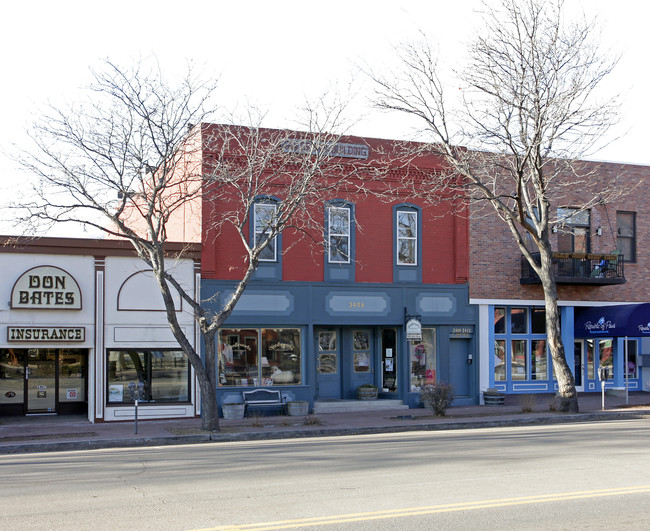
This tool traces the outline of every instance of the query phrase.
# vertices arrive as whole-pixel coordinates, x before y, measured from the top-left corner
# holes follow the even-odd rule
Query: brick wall
[[[558,295],[560,300],[628,302],[650,302],[650,250],[648,246],[650,239],[650,214],[647,209],[650,204],[645,183],[650,183],[650,167],[646,166],[605,163],[585,163],[588,169],[594,171],[587,184],[577,185],[566,190],[562,198],[553,202],[552,209],[582,205],[586,194],[596,194],[599,186],[604,187],[616,179],[621,191],[632,191],[603,204],[597,204],[591,210],[591,253],[606,253],[616,249],[616,211],[636,211],[637,263],[625,262],[625,275],[627,282],[622,285],[599,286],[581,285],[558,285]],[[488,207],[480,213],[474,209],[470,222],[470,297],[492,299],[543,299],[542,285],[523,285],[519,284],[521,254],[507,225],[496,217]],[[552,248],[557,249],[557,235],[551,234]],[[597,236],[597,227],[602,227],[602,236]]]

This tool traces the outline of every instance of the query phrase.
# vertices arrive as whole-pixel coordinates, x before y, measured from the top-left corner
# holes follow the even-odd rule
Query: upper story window
[[[274,202],[265,201],[254,203],[254,237],[256,246],[268,239],[271,228],[275,220],[277,206]],[[259,255],[259,261],[277,261],[277,239],[274,237]]]
[[[350,262],[350,226],[351,216],[350,207],[331,206],[327,208],[328,216],[328,263],[346,264]]]
[[[397,210],[397,265],[417,265],[418,233],[418,212],[411,210]]]
[[[576,253],[590,253],[590,212],[587,210],[581,210],[573,208],[558,208],[559,230],[557,237],[557,250],[561,252]]]
[[[623,256],[625,262],[636,262],[636,212],[631,212],[617,211],[617,248]]]

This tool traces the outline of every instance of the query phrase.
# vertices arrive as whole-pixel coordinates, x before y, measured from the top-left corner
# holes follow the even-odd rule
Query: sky
[[[358,118],[349,132],[361,136],[388,138],[412,138],[414,123],[404,118],[375,111],[368,104],[364,94],[369,85],[360,72],[360,65],[387,68],[395,61],[395,49],[400,43],[414,40],[420,31],[426,33],[450,62],[462,61],[462,50],[478,24],[479,0],[436,1],[432,0],[393,1],[375,0],[312,2],[283,0],[223,2],[212,0],[159,1],[137,0],[105,2],[35,0],[3,4],[0,40],[3,80],[0,84],[0,191],[4,197],[18,193],[25,178],[10,160],[16,144],[25,145],[24,130],[46,103],[72,102],[91,80],[90,70],[107,58],[120,65],[129,65],[137,58],[155,55],[166,71],[182,70],[190,59],[205,75],[219,78],[218,103],[223,110],[243,109],[252,104],[268,112],[267,127],[295,127],[296,110],[305,101],[327,92],[344,91],[351,81],[356,95],[352,108]],[[650,122],[650,106],[647,98],[650,3],[643,0],[566,0],[567,9],[582,9],[587,16],[600,18],[602,44],[621,57],[605,88],[621,96],[621,119],[607,147],[589,157],[607,161],[650,164],[646,125]],[[16,234],[5,225],[0,220],[0,234]]]

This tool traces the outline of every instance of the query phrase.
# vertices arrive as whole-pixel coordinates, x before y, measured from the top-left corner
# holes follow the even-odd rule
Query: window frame
[[[258,207],[272,207],[273,211],[273,219],[277,214],[278,205],[276,201],[270,198],[259,198],[253,204],[253,246],[257,246],[258,242],[258,235],[261,237],[265,232],[266,227],[265,227],[258,231]],[[273,258],[266,258],[262,256],[264,251],[260,254],[258,258],[260,262],[277,262],[278,252],[278,235],[275,235],[268,244],[265,250],[272,249]]]
[[[226,327],[220,328],[217,334],[217,389],[223,389],[288,386],[293,387],[304,385],[304,370],[305,334],[303,328],[298,326],[242,326],[240,327]],[[278,339],[274,349],[266,349],[267,341],[276,341],[269,338],[274,334],[279,335],[286,330],[297,336],[297,346],[299,350],[296,358],[297,367],[292,368],[294,381],[289,382],[281,381],[275,382],[272,376],[273,370],[276,366],[280,372],[288,372],[287,368],[276,361],[268,354],[267,350],[277,353],[290,352],[280,346],[285,345]],[[232,345],[233,338],[240,338],[235,341],[241,345],[247,344],[249,339],[255,339],[249,343],[255,345],[254,358],[254,364],[249,365],[247,359],[245,371],[228,373],[222,348],[225,345]],[[249,371],[249,367],[254,367],[255,373]],[[229,378],[234,383],[228,383]],[[239,340],[244,337],[243,343]],[[240,355],[235,359],[241,359]],[[298,381],[294,380],[297,375]],[[252,357],[247,355],[246,359]],[[237,379],[240,383],[235,383]]]
[[[352,230],[352,210],[349,205],[339,204],[335,203],[326,205],[327,217],[327,262],[330,264],[340,265],[341,264],[350,264],[352,260],[351,258],[352,244],[351,234]],[[345,211],[347,214],[347,233],[336,233],[332,231],[332,210]],[[347,260],[333,260],[331,251],[332,247],[332,237],[347,237],[347,253],[340,252],[337,254],[347,256]]]
[[[396,209],[396,253],[395,258],[397,267],[419,267],[419,243],[420,239],[419,228],[419,211],[412,207],[401,206]],[[414,224],[415,236],[400,236],[400,215],[403,214],[415,217]],[[414,258],[413,262],[404,262],[400,261],[400,242],[403,240],[411,241]]]
[[[616,211],[617,221],[617,233],[616,237],[617,241],[617,248],[623,255],[623,262],[636,263],[637,247],[637,234],[636,211]],[[632,236],[625,236],[621,235],[621,226],[619,222],[619,215],[630,215],[632,218]],[[630,240],[631,256],[629,256],[624,253],[619,245],[619,240]]]
[[[191,403],[193,394],[192,384],[193,374],[192,367],[186,354],[179,348],[166,348],[156,347],[150,348],[144,347],[142,348],[105,348],[105,354],[106,366],[109,367],[111,353],[116,352],[144,354],[151,358],[147,361],[145,358],[145,369],[147,369],[149,380],[149,399],[143,398],[139,398],[139,403],[143,405],[180,404],[186,404]],[[152,356],[154,352],[179,353],[185,360],[187,370],[186,393],[182,394],[188,398],[175,400],[171,399],[163,400],[155,399],[151,396],[154,388],[154,372],[150,369],[154,369]],[[111,380],[109,372],[107,372],[106,383],[106,406],[118,406],[131,405],[135,402],[129,399],[128,382],[126,387],[123,386],[123,400],[120,402],[111,400],[110,386],[116,384]]]

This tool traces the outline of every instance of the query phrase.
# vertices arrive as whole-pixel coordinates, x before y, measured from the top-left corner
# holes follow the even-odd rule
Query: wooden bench
[[[242,392],[243,400],[245,406],[244,411],[244,417],[250,408],[265,408],[270,407],[275,408],[279,408],[281,413],[286,410],[286,399],[282,397],[279,390],[261,389],[256,389],[254,390]]]

